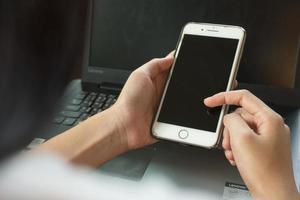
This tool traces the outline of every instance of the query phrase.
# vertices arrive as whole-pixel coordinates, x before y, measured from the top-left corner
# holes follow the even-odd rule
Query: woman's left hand
[[[124,134],[128,149],[134,149],[155,143],[156,141],[151,135],[151,128],[153,119],[155,116],[156,112],[168,75],[169,71],[174,59],[173,52],[164,58],[157,58],[150,61],[137,69],[131,74],[124,87],[116,103],[112,108],[118,123],[120,134]]]

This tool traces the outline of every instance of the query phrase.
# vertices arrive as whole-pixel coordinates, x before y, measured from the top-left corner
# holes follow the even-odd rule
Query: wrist
[[[268,199],[277,200],[300,200],[300,195],[297,191],[297,193],[281,194],[277,195],[279,194],[277,192],[273,192],[273,194],[265,195],[259,196],[253,195],[254,199],[259,200],[270,200]]]
[[[285,199],[294,200],[300,200],[300,195],[297,190],[297,188],[295,184],[270,184],[268,185],[262,186],[259,191],[253,191],[252,196],[253,194],[254,199],[261,200],[266,200],[270,199],[275,200],[287,200]]]
[[[75,151],[71,160],[77,163],[82,163],[97,167],[98,166],[115,157],[129,150],[126,142],[126,138],[122,136],[120,127],[118,124],[117,118],[114,109],[109,109],[99,114],[94,116],[90,118],[78,126],[73,129],[77,135],[77,140],[79,141],[74,150]]]
[[[126,105],[122,105],[124,104],[117,102],[108,110],[112,113],[109,114],[115,119],[113,119],[117,134],[118,134],[121,141],[121,144],[126,150],[127,151],[135,149],[134,145],[132,144],[132,140],[131,136],[133,135],[132,125],[133,123],[131,119],[130,112],[126,110]]]
[[[120,148],[124,150],[124,152],[131,150],[130,145],[129,147],[128,139],[127,134],[128,136],[127,129],[127,124],[125,119],[124,121],[124,117],[121,110],[118,106],[115,105],[105,111],[105,115],[109,118],[109,121],[112,131],[111,131],[118,142],[117,142],[120,147]]]

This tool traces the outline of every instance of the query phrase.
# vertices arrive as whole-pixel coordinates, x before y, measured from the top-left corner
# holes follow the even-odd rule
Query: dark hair
[[[50,117],[59,97],[62,93],[72,74],[74,67],[80,64],[83,46],[88,0],[33,0],[29,1],[9,0],[2,0],[0,3],[0,160],[12,153],[26,146],[42,128]]]

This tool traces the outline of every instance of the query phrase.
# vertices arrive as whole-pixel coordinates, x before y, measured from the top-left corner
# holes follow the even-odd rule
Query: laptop
[[[238,25],[245,28],[248,36],[238,78],[241,88],[247,88],[271,105],[300,106],[300,71],[296,69],[299,67],[299,36],[300,2],[291,0],[274,2],[254,0],[228,2],[224,0],[213,1],[209,0],[170,0],[158,1],[136,0],[127,1],[119,0],[91,0],[89,8],[89,19],[87,23],[85,43],[86,44],[82,68],[82,78],[71,82],[65,92],[58,107],[58,111],[52,122],[50,131],[42,134],[28,146],[33,147],[56,135],[73,127],[92,116],[109,108],[115,103],[122,88],[131,72],[152,58],[164,56],[174,49],[182,27],[188,22],[201,22]],[[247,195],[247,191],[237,170],[229,165],[225,159],[222,151],[216,150],[211,151],[167,142],[162,142],[155,145],[124,154],[109,162],[98,170],[105,178],[118,177],[116,182],[123,184],[122,179],[130,180],[134,183],[142,183],[153,185],[157,180],[161,180],[158,186],[164,188],[167,184],[170,191],[170,187],[185,189],[189,190],[197,186],[202,193],[196,192],[197,196],[202,195],[206,199],[218,199],[227,192],[234,191]],[[168,182],[173,180],[176,184],[169,187]],[[283,94],[292,98],[281,98]],[[165,191],[161,191],[158,195],[163,195]],[[289,52],[288,56],[283,52]]]

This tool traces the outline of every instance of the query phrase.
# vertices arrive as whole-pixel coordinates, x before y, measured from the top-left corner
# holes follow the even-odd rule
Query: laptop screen
[[[300,16],[300,0],[263,0],[249,0],[239,1],[217,0],[154,0],[150,1],[146,0],[132,0],[128,1],[120,0],[94,0],[94,7],[91,39],[90,66],[128,70],[132,71],[152,58],[157,57],[162,57],[175,48],[182,27],[188,22],[199,22],[225,24],[235,25],[244,27],[247,32],[247,39],[243,57],[238,76],[238,81],[246,83],[267,85],[288,88],[294,88],[296,71],[299,66],[299,50],[300,40],[299,36],[300,30],[299,22]]]

